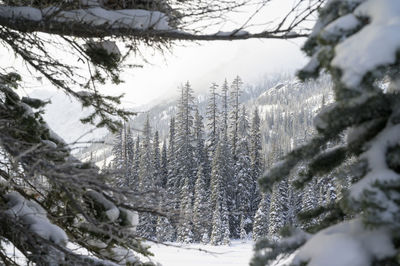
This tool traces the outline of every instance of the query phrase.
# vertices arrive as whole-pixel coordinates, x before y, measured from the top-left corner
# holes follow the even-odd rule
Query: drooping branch
[[[321,6],[324,1],[320,0],[313,1],[300,12],[294,13],[304,1],[300,0],[295,6],[282,20],[277,23],[275,28],[250,33],[241,28],[232,30],[227,32],[205,33],[185,29],[186,25],[178,25],[174,22],[171,13],[166,14],[158,11],[152,11],[137,9],[131,9],[111,10],[100,7],[71,10],[61,10],[57,7],[51,8],[41,9],[34,7],[0,6],[0,25],[21,32],[41,32],[64,36],[71,36],[83,38],[125,37],[144,38],[142,39],[154,38],[160,38],[168,40],[177,40],[208,41],[221,40],[226,41],[252,39],[256,38],[273,39],[290,39],[308,36],[309,32],[296,28],[303,22],[307,21],[312,14]],[[295,15],[289,23],[290,15]]]

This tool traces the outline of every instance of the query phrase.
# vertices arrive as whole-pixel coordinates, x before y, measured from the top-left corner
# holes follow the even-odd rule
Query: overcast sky
[[[127,107],[148,104],[162,98],[172,98],[176,96],[180,85],[189,81],[196,92],[207,90],[212,82],[221,84],[226,77],[230,81],[237,75],[241,76],[245,83],[257,83],[263,76],[280,72],[293,72],[305,64],[307,60],[300,50],[301,45],[306,39],[286,40],[273,40],[269,39],[261,40],[254,39],[241,41],[216,41],[195,43],[191,42],[182,42],[175,46],[170,53],[163,56],[158,53],[152,54],[146,51],[142,51],[150,64],[144,64],[142,68],[127,69],[122,75],[123,84],[117,85],[108,84],[102,88],[105,94],[116,95],[122,93],[127,94],[122,103]],[[276,0],[262,12],[255,17],[253,23],[257,23],[272,21],[280,17],[290,9],[294,0]],[[28,93],[36,89],[48,89],[54,91],[46,82],[42,84],[34,80],[29,82],[24,86],[24,90]],[[251,14],[250,9],[243,12],[236,14],[230,19],[240,26]],[[12,54],[0,53],[0,60],[15,66],[20,65]],[[225,31],[232,28],[233,23],[227,23],[220,28],[214,29]],[[134,64],[139,60],[132,56],[127,63]],[[27,80],[30,74],[23,70]],[[261,25],[257,30],[264,29],[265,25]],[[66,56],[64,60],[72,60]],[[77,64],[71,61],[72,64]]]
[[[174,49],[172,55],[153,57],[148,58],[153,64],[146,64],[140,69],[131,69],[121,76],[126,81],[123,85],[109,87],[104,91],[110,93],[122,92],[126,93],[125,102],[135,104],[146,103],[157,98],[170,98],[177,93],[179,85],[187,81],[191,83],[196,92],[207,89],[213,81],[219,84],[226,78],[231,81],[236,75],[241,76],[246,83],[255,83],[265,75],[285,71],[294,71],[305,64],[306,59],[300,49],[303,40],[290,41],[280,40],[245,40],[247,41],[223,42],[209,42],[198,45],[190,43],[185,47],[178,47]]]

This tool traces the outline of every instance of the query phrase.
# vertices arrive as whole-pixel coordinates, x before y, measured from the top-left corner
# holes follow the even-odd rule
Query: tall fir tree
[[[238,225],[236,212],[236,196],[235,198],[236,189],[235,187],[237,183],[235,174],[234,173],[234,163],[233,159],[231,146],[229,140],[228,132],[229,118],[229,87],[226,78],[221,88],[221,106],[220,129],[220,138],[218,144],[221,150],[224,155],[223,161],[223,165],[221,167],[221,171],[226,187],[226,191],[225,191],[227,199],[226,202],[228,210],[229,222],[229,228],[231,235],[234,239],[239,237],[238,232]]]
[[[168,160],[167,153],[168,155],[167,146],[167,141],[164,139],[161,152],[161,186],[164,190],[165,189],[167,188],[168,172]]]
[[[255,108],[253,113],[251,122],[250,139],[250,152],[251,166],[252,176],[254,187],[252,188],[251,205],[251,211],[254,216],[258,208],[260,200],[260,190],[258,184],[258,180],[261,176],[263,169],[264,169],[261,155],[262,147],[261,126],[261,122],[257,108]]]
[[[160,146],[159,135],[158,131],[155,131],[153,139],[153,148],[152,152],[153,160],[152,158],[153,170],[153,175],[154,185],[156,189],[162,188],[162,182],[163,182],[162,178],[161,159]]]
[[[235,235],[240,235],[242,239],[244,233],[248,234],[252,231],[253,217],[251,210],[251,203],[253,189],[255,185],[252,175],[251,163],[249,147],[249,125],[245,108],[244,106],[238,120],[237,135],[238,139],[237,146],[237,159],[235,165],[235,180],[237,181],[235,197],[236,205],[235,213],[237,214],[235,220],[231,220],[232,223],[236,223],[235,227],[237,231]]]
[[[195,185],[195,189],[193,211],[193,227],[194,237],[195,241],[199,242],[208,243],[209,237],[211,230],[211,222],[212,216],[210,212],[211,208],[210,201],[210,193],[206,183],[206,178],[203,170],[203,166],[199,165],[197,172],[197,177]]]
[[[193,195],[193,191],[195,180],[195,174],[196,168],[194,160],[193,133],[194,119],[193,115],[194,107],[194,102],[193,91],[189,82],[188,82],[183,86],[181,88],[181,96],[179,100],[178,107],[177,119],[176,146],[176,160],[177,178],[179,189],[181,189],[185,180],[185,178],[189,178],[188,182],[190,191]]]
[[[302,163],[306,163],[306,170],[293,182],[299,187],[304,187],[317,177],[322,177],[341,167],[346,165],[346,175],[351,177],[351,185],[341,199],[308,215],[308,220],[323,216],[317,226],[308,231],[314,234],[288,249],[284,243],[268,253],[260,254],[267,246],[259,245],[260,252],[254,261],[263,261],[258,265],[263,265],[281,252],[275,251],[292,252],[298,248],[293,257],[293,263],[308,265],[319,265],[322,258],[334,265],[399,265],[399,242],[400,214],[399,193],[400,167],[399,144],[400,128],[399,110],[400,96],[397,92],[399,87],[399,54],[400,42],[398,37],[400,6],[398,1],[386,0],[361,0],[359,1],[328,1],[320,11],[317,23],[303,48],[311,60],[298,75],[301,79],[315,78],[325,71],[332,76],[335,102],[320,112],[315,119],[316,135],[306,144],[289,153],[281,163],[270,169],[261,182],[264,188],[268,188],[271,182],[278,182],[285,179],[295,167]],[[343,133],[347,137],[345,142],[332,148],[328,144],[333,140],[340,138]],[[394,90],[386,90],[380,85],[386,81]],[[332,253],[332,247],[347,247],[338,250]],[[318,245],[318,252],[312,251]]]
[[[227,188],[226,165],[226,158],[223,152],[227,150],[226,147],[224,150],[224,142],[223,140],[218,143],[217,149],[214,155],[212,163],[211,182],[210,187],[211,193],[210,197],[211,201],[211,207],[214,208],[213,219],[212,231],[211,236],[211,244],[217,245],[229,242],[230,234],[230,230],[228,202],[227,191],[226,193]]]
[[[153,159],[153,155],[151,141],[151,129],[148,114],[146,119],[142,133],[142,139],[141,152],[139,168],[139,191],[142,193],[154,193],[155,189],[154,170]],[[156,217],[149,213],[144,212],[139,216],[139,220],[138,233],[143,237],[149,239],[154,239],[156,236]],[[148,202],[146,203],[154,205],[154,202]]]
[[[263,192],[262,197],[255,215],[254,218],[253,235],[252,233],[253,240],[257,241],[268,236],[269,222],[270,201],[270,197],[269,193],[264,193]]]
[[[209,132],[209,135],[207,140],[208,144],[208,150],[211,156],[213,155],[216,149],[217,144],[219,137],[219,125],[218,127],[219,122],[218,115],[219,117],[218,102],[218,92],[217,94],[218,85],[214,83],[213,83],[210,88],[209,92],[209,96],[206,113],[207,123],[207,128]]]
[[[230,126],[229,124],[230,130],[230,135],[232,151],[233,160],[236,161],[237,159],[237,154],[238,132],[238,127],[240,112],[240,96],[242,92],[242,88],[241,88],[243,83],[240,77],[238,75],[233,81],[231,85],[230,96],[230,104],[231,108],[230,115]]]
[[[177,241],[185,243],[191,243],[194,241],[193,226],[193,205],[192,207],[193,196],[190,185],[190,178],[188,175],[185,179],[184,184],[181,190],[180,218],[177,231]]]
[[[277,239],[281,237],[280,233],[282,228],[286,225],[287,221],[288,209],[288,185],[286,180],[274,184],[273,187],[270,201],[270,205],[268,221],[269,222],[268,231],[269,237],[273,239]]]

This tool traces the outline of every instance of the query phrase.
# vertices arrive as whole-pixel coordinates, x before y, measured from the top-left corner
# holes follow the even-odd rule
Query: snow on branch
[[[83,37],[87,38],[94,37],[105,37],[109,36],[118,37],[159,37],[168,39],[187,40],[235,40],[255,38],[264,38],[289,39],[308,36],[305,34],[278,28],[273,30],[262,31],[257,33],[250,33],[241,29],[237,29],[226,32],[218,32],[210,34],[196,34],[179,30],[172,26],[168,14],[157,11],[151,11],[139,9],[130,9],[110,10],[99,7],[71,10],[63,10],[57,7],[49,7],[41,9],[27,6],[22,7],[12,6],[0,6],[0,25],[22,32],[42,32],[67,36]]]

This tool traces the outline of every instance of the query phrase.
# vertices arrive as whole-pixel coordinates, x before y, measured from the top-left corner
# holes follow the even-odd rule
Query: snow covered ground
[[[151,250],[154,254],[152,261],[160,263],[163,266],[244,266],[248,265],[253,255],[253,246],[254,242],[249,240],[247,241],[233,240],[230,246],[223,245],[221,246],[216,246],[197,244],[180,245],[173,243],[169,246],[158,244],[151,244]],[[20,265],[26,265],[26,261],[23,255],[17,250],[10,245],[6,245],[7,254],[8,254]],[[87,252],[82,251],[77,252],[88,256]],[[74,246],[69,245],[69,248],[74,248]]]
[[[181,248],[156,244],[151,244],[151,250],[155,255],[153,260],[164,266],[220,266],[243,266],[248,265],[253,255],[253,241],[249,241],[233,240],[230,246],[223,245],[221,246],[216,246],[197,244],[192,244],[182,245]]]

